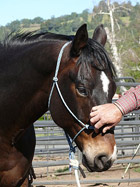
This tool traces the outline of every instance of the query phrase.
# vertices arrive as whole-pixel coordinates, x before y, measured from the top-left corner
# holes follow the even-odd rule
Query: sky
[[[11,23],[12,21],[24,19],[24,18],[33,19],[36,17],[40,17],[46,20],[46,19],[50,19],[52,16],[57,17],[71,14],[72,12],[81,13],[82,13],[83,10],[88,9],[90,10],[88,11],[92,11],[93,7],[98,4],[99,0],[0,0],[0,26],[4,26],[8,23]],[[131,0],[132,4],[135,5],[135,3],[140,1],[140,0]],[[123,2],[128,0],[115,0],[118,2]]]

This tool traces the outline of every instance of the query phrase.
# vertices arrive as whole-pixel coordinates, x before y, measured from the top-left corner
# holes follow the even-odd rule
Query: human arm
[[[103,131],[104,133],[111,128],[119,123],[122,118],[123,115],[128,113],[136,109],[139,109],[140,107],[140,85],[139,85],[135,88],[133,88],[133,87],[126,92],[125,93],[124,95],[113,104],[114,103],[110,103],[93,107],[90,114],[90,121],[92,125],[93,125],[98,129],[105,125],[106,125],[103,129]]]
[[[116,103],[120,108],[121,109],[123,114],[126,114],[134,110],[136,110],[140,108],[140,85],[136,86],[135,88],[133,87],[131,87],[128,91],[127,90],[121,98],[116,101]]]

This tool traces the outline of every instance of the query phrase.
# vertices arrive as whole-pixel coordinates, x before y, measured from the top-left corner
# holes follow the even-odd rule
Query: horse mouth
[[[112,166],[113,162],[111,159],[107,159],[109,158],[105,155],[97,155],[94,159],[93,163],[89,162],[88,161],[85,155],[83,155],[82,162],[85,167],[86,167],[89,172],[100,172],[108,170],[111,166]]]

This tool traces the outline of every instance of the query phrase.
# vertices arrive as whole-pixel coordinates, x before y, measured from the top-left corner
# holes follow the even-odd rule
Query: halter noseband
[[[58,85],[58,73],[61,61],[61,60],[63,53],[64,50],[66,46],[71,43],[71,41],[66,43],[62,46],[62,47],[58,56],[56,68],[55,72],[55,76],[53,78],[53,83],[49,97],[48,104],[48,108],[50,108],[50,103],[52,96],[53,91],[55,86],[56,86],[56,88],[60,97],[62,102],[68,111],[73,117],[74,118],[79,122],[79,125],[80,123],[83,127],[74,137],[71,142],[71,144],[73,143],[75,139],[79,136],[80,133],[86,129],[94,129],[94,127],[88,124],[84,124],[81,120],[78,119],[68,106],[65,101],[62,95]],[[69,144],[70,146],[70,143],[68,140]]]

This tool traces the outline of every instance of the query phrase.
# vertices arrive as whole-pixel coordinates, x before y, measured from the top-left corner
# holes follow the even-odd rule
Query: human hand
[[[93,107],[90,114],[90,122],[92,126],[93,124],[95,128],[98,129],[105,125],[108,125],[103,128],[103,133],[105,133],[105,132],[113,127],[118,124],[121,120],[123,115],[119,108],[114,104],[112,103],[107,103],[109,104],[105,104]]]

